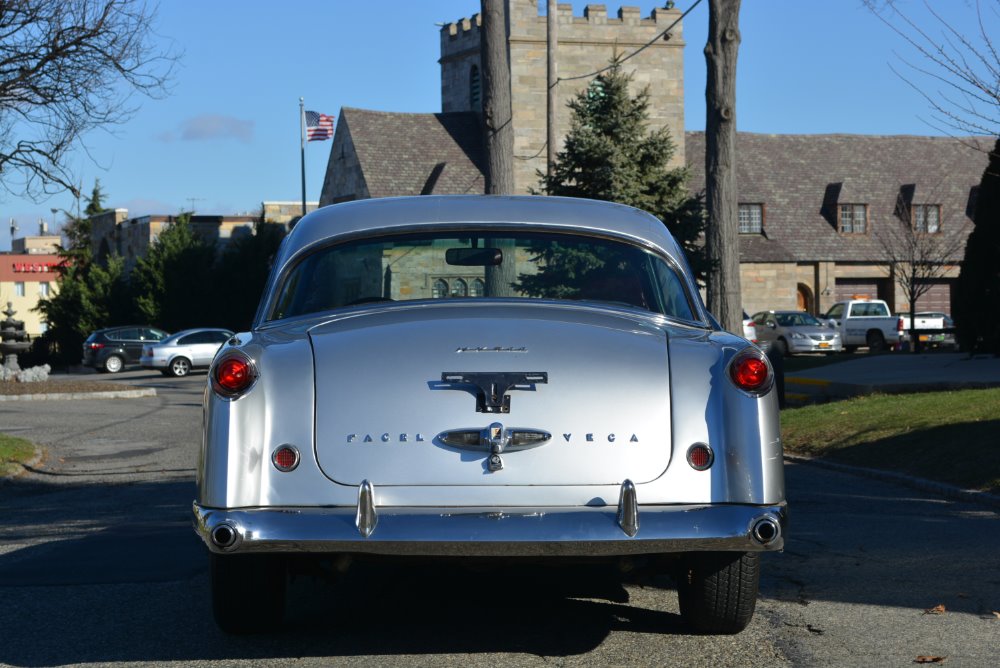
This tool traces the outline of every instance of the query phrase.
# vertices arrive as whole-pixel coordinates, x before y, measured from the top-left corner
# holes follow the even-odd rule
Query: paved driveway
[[[466,570],[453,563],[425,566],[368,565],[338,580],[300,578],[292,584],[287,627],[265,637],[230,638],[217,631],[210,618],[204,550],[191,531],[189,519],[204,373],[180,380],[135,371],[113,380],[157,385],[159,396],[147,399],[0,404],[0,429],[44,444],[50,456],[33,472],[0,487],[0,664],[23,666],[87,664],[300,666],[343,665],[609,665],[746,666],[801,665],[911,665],[917,655],[948,656],[948,666],[1000,666],[1000,580],[1000,520],[995,513],[887,484],[807,466],[788,467],[791,536],[784,554],[767,555],[757,617],[747,631],[735,637],[692,637],[680,623],[671,583],[640,571],[626,576],[601,568],[542,570],[498,566]],[[944,603],[943,616],[923,612]]]

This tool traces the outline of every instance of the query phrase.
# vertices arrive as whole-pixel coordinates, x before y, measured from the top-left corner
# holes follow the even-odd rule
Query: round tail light
[[[690,447],[687,453],[687,461],[692,468],[698,471],[704,471],[711,467],[714,461],[714,455],[711,449],[708,445],[701,443],[696,443]]]
[[[218,394],[226,398],[236,398],[248,390],[253,385],[257,378],[256,368],[252,361],[242,353],[230,353],[216,362],[211,373],[211,380],[213,388]]]
[[[276,449],[272,455],[272,462],[276,469],[283,472],[288,472],[294,470],[297,466],[299,462],[299,453],[295,447],[288,445],[283,445]]]
[[[739,389],[755,395],[765,394],[771,387],[773,383],[773,376],[770,366],[762,354],[758,351],[747,349],[737,354],[729,364],[729,375],[732,381]]]

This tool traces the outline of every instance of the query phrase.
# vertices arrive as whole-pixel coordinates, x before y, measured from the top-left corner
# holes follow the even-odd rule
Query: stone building
[[[917,300],[916,310],[951,313],[951,303],[966,238],[971,230],[975,196],[992,143],[973,138],[843,135],[776,135],[737,133],[736,152],[739,201],[741,287],[745,311],[796,309],[823,314],[833,302],[859,295],[886,300],[895,313],[909,311],[909,299],[889,273],[884,242],[894,243],[889,231],[902,224],[932,239],[956,238],[954,255],[937,258],[946,267],[943,277],[930,281],[929,290]],[[705,140],[703,132],[688,132],[686,145],[694,192],[703,189]]]
[[[648,86],[650,94],[650,128],[668,127],[676,146],[673,166],[682,166],[684,153],[683,65],[684,45],[680,11],[675,9],[654,9],[648,17],[642,17],[638,7],[623,6],[611,17],[605,4],[587,4],[581,16],[574,16],[572,3],[559,3],[558,8],[558,71],[556,125],[560,143],[569,127],[571,112],[566,104],[593,81],[591,74],[606,67],[615,55],[625,56],[652,42],[648,47],[623,64],[623,71],[632,74],[636,90]],[[547,18],[539,15],[539,0],[508,0],[507,8],[509,27],[508,44],[511,69],[511,99],[514,134],[515,186],[517,192],[524,193],[539,184],[536,170],[545,171],[547,96]],[[443,112],[473,111],[479,113],[481,109],[480,16],[447,24],[441,28],[441,95]],[[656,38],[675,22],[668,39]]]
[[[480,15],[476,15],[441,27],[441,114],[409,114],[345,108],[340,112],[319,205],[370,197],[443,193],[483,193],[483,143],[481,121]],[[682,166],[684,153],[683,76],[683,41],[679,10],[658,8],[643,18],[638,7],[623,7],[610,17],[605,5],[587,4],[582,16],[574,16],[571,4],[559,4],[558,88],[557,123],[559,137],[565,136],[572,114],[565,104],[592,81],[591,74],[607,66],[613,56],[630,54],[646,44],[650,45],[624,64],[623,70],[633,75],[635,88],[650,87],[650,128],[668,126],[676,147],[672,166]],[[538,0],[508,0],[512,117],[514,131],[515,191],[523,194],[538,186],[537,171],[546,168],[546,17],[539,15]],[[665,39],[658,36],[676,22]]]

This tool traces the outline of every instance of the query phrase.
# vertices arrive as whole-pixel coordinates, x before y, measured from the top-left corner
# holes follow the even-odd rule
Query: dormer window
[[[747,204],[741,203],[738,208],[739,230],[739,234],[761,234],[763,230],[764,209],[763,204]]]
[[[912,207],[912,221],[915,232],[922,233],[934,234],[940,232],[940,205],[932,204],[917,204]]]
[[[839,232],[843,234],[866,234],[868,230],[867,204],[841,204],[838,206],[839,212],[838,218],[839,224]]]

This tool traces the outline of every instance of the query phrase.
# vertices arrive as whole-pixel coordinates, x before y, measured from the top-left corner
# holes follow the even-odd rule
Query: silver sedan
[[[786,356],[798,353],[835,353],[843,350],[840,334],[835,330],[825,325],[812,315],[803,311],[765,311],[756,313],[753,317],[758,341],[769,344]]]
[[[158,342],[143,345],[140,363],[143,367],[161,370],[163,374],[179,377],[188,375],[192,369],[208,367],[222,344],[233,336],[233,332],[224,329],[210,328],[200,328],[180,331]]]
[[[372,199],[324,207],[302,218],[281,246],[251,330],[237,334],[218,353],[209,374],[193,524],[210,552],[210,581],[216,622],[233,633],[275,629],[283,617],[287,575],[317,560],[342,565],[369,557],[476,559],[487,568],[518,557],[646,563],[678,575],[680,615],[698,632],[736,633],[749,624],[757,595],[761,552],[782,549],[786,519],[780,429],[773,368],[757,346],[720,328],[706,310],[681,248],[658,218],[633,208],[604,202],[554,197],[425,196]]]

